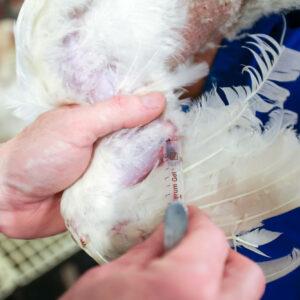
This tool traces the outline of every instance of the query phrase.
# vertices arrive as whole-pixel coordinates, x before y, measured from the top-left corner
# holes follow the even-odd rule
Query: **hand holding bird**
[[[94,142],[100,138],[122,128],[131,128],[150,122],[162,112],[165,106],[165,98],[157,92],[143,97],[133,96],[129,97],[121,96],[86,107],[72,106],[66,106],[41,115],[38,119],[20,134],[5,144],[0,145],[0,231],[11,237],[20,238],[34,238],[52,235],[65,230],[65,225],[60,213],[60,200],[62,192],[76,181],[82,175],[89,165],[92,156]]]

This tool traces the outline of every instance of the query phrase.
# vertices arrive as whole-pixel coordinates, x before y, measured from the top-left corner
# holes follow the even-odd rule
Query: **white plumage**
[[[0,21],[0,37],[1,35],[0,44],[0,143],[5,141],[11,138],[21,131],[21,129],[26,125],[23,121],[13,116],[13,112],[7,108],[5,101],[5,96],[10,89],[16,81],[15,66],[16,62],[15,53],[15,46],[13,36],[14,21],[9,19]]]
[[[147,236],[162,219],[167,203],[165,196],[164,168],[158,165],[160,150],[167,139],[174,133],[168,122],[174,123],[182,144],[183,168],[186,204],[196,205],[205,210],[235,244],[255,248],[260,245],[271,241],[274,236],[260,230],[250,238],[239,234],[257,227],[265,219],[298,207],[300,202],[300,187],[298,183],[300,172],[300,147],[298,138],[291,128],[296,121],[296,115],[282,108],[289,93],[274,82],[295,80],[300,74],[300,54],[279,44],[267,36],[257,35],[252,37],[253,41],[249,46],[258,63],[258,70],[246,66],[252,82],[252,87],[223,88],[230,106],[225,106],[219,95],[214,91],[200,99],[198,105],[190,105],[190,112],[183,113],[178,99],[182,92],[182,87],[192,84],[207,74],[206,64],[194,64],[190,53],[186,53],[185,45],[190,41],[185,32],[193,34],[190,27],[192,1],[130,0],[73,0],[65,1],[63,6],[59,0],[26,0],[16,27],[18,88],[13,95],[11,104],[17,108],[17,114],[25,118],[33,119],[42,112],[67,103],[89,104],[118,94],[138,94],[155,90],[165,94],[168,101],[167,110],[161,118],[142,128],[130,130],[124,130],[98,141],[92,162],[85,175],[63,194],[62,210],[67,226],[78,243],[99,262],[110,260],[120,255]],[[231,15],[242,6],[240,1],[231,1],[225,24],[229,35],[240,25]],[[264,127],[256,116],[256,112],[270,112],[270,121]],[[251,15],[245,12],[241,17],[244,23],[251,22],[260,15],[257,11]],[[281,1],[281,6],[277,2],[276,9],[296,6],[296,1]],[[226,7],[229,1],[218,1],[220,8]],[[244,8],[255,1],[243,2]],[[145,174],[151,170],[150,174],[142,180]],[[273,1],[262,1],[267,5]]]

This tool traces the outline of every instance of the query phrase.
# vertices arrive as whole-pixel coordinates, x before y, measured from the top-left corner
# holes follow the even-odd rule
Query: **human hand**
[[[78,281],[60,300],[99,299],[104,300],[108,299],[137,300],[170,300],[253,300],[260,299],[264,291],[265,280],[261,269],[253,262],[229,248],[224,234],[205,214],[195,207],[189,207],[189,226],[187,235],[177,247],[165,254],[163,247],[163,226],[159,227],[149,239],[134,248],[125,255],[117,260],[104,266],[93,268],[84,275]]]
[[[118,96],[112,99],[84,107],[76,106],[66,106],[46,113],[42,115],[19,135],[7,143],[0,145],[0,231],[10,237],[19,238],[34,238],[56,234],[65,230],[64,222],[60,214],[60,200],[62,192],[82,176],[88,167],[93,153],[93,145],[98,139],[123,128],[131,128],[146,124],[156,118],[164,110],[166,103],[164,97],[158,93],[152,93],[145,98],[134,96]]]

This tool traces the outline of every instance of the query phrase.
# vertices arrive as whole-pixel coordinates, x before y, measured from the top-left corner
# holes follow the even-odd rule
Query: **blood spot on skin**
[[[75,242],[76,244],[78,240],[75,237],[76,235],[79,239],[80,243],[83,248],[87,248],[86,247],[89,241],[89,236],[87,235],[79,235],[73,219],[66,219],[66,226],[69,230],[71,237]],[[73,230],[75,232],[75,236],[72,233]]]
[[[80,242],[83,248],[85,248],[87,245],[89,241],[88,236],[84,236],[86,237],[78,237],[80,238]]]

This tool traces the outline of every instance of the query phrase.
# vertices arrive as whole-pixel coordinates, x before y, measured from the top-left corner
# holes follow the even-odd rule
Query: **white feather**
[[[239,236],[230,237],[229,239],[230,245],[231,245],[235,248],[239,247],[243,247],[258,254],[262,256],[269,257],[270,257],[263,252],[256,248],[258,248],[258,247],[269,243],[273,241],[279,237],[282,233],[269,231],[270,230],[260,229],[259,228],[252,231],[245,233],[237,235]]]
[[[271,242],[278,238],[282,233],[278,232],[274,232],[264,229],[257,229],[252,231],[238,236],[237,240],[242,243],[247,243],[252,246],[258,248],[256,247],[261,246]]]
[[[262,269],[264,271],[267,283],[274,281],[284,276],[285,276],[295,270],[300,266],[300,250],[295,248],[294,248],[291,254],[278,259],[276,259],[259,263],[259,265]]]
[[[24,122],[13,115],[13,111],[8,108],[5,101],[5,95],[8,93],[15,83],[16,79],[15,68],[16,61],[15,56],[15,51],[14,42],[12,38],[13,34],[14,21],[7,19],[0,21],[0,37],[1,35],[0,44],[0,143],[8,140],[20,132],[24,128],[25,124]]]
[[[238,16],[237,15],[238,20],[235,26],[231,28],[231,32],[227,33],[229,36],[233,37],[236,33],[241,31],[243,29],[249,28],[253,25],[255,21],[259,20],[262,16],[266,16],[274,13],[278,13],[283,11],[287,11],[293,9],[299,9],[300,5],[299,0],[245,0],[243,4],[242,8]]]

